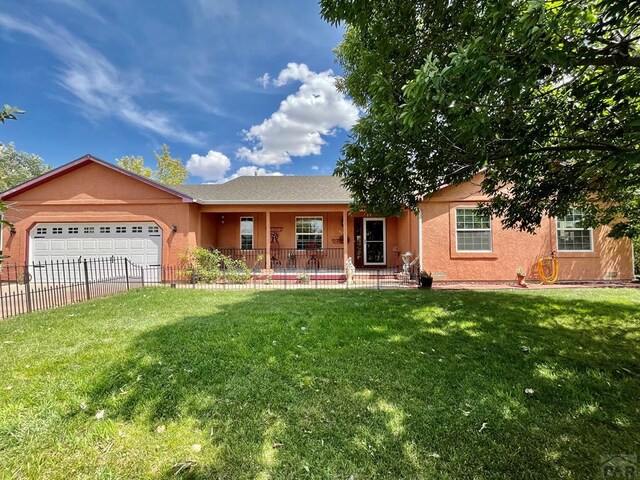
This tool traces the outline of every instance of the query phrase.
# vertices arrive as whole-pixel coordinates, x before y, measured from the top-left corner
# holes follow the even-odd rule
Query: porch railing
[[[270,260],[271,268],[275,271],[293,271],[308,272],[318,270],[333,270],[344,269],[344,250],[341,248],[301,249],[289,248],[271,248],[270,255]],[[266,261],[267,253],[266,249],[258,249],[246,250],[231,248],[217,248],[221,253],[232,258],[244,260],[249,267],[255,271],[261,270],[266,268]]]

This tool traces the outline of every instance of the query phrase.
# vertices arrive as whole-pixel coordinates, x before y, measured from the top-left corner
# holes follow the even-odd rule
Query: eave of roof
[[[190,196],[186,195],[171,188],[139,175],[97,158],[88,154],[73,161],[52,170],[8,190],[4,192],[0,193],[0,200],[10,199],[11,197],[54,179],[59,177],[69,172],[80,168],[89,163],[96,163],[161,190],[165,192],[180,198],[186,203],[194,203],[194,199]]]
[[[294,201],[284,200],[271,200],[267,201],[263,200],[204,200],[196,198],[194,200],[197,204],[208,205],[289,205],[293,204],[316,205],[348,205],[352,202],[336,200],[298,200]]]

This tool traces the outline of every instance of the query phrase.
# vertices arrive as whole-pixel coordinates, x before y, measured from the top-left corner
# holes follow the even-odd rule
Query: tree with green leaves
[[[144,165],[144,160],[142,156],[126,156],[117,161],[117,165],[122,168],[142,176],[166,185],[176,185],[181,184],[188,180],[189,176],[188,172],[181,159],[170,156],[169,146],[162,144],[162,153],[153,152],[157,163],[157,169],[154,170]]]
[[[4,104],[3,108],[0,112],[0,123],[4,123],[8,120],[16,120],[18,114],[24,114],[25,112],[15,107],[12,107],[6,104]]]
[[[154,173],[152,169],[144,165],[144,160],[142,156],[125,156],[117,161],[117,165],[122,168],[129,171],[141,176],[152,179]]]
[[[574,206],[584,209],[588,216],[585,227],[613,223],[612,236],[639,236],[640,228],[640,0],[404,0],[320,0],[322,16],[331,23],[346,25],[344,39],[335,52],[346,73],[339,85],[364,111],[344,149],[336,170],[355,197],[355,207],[386,214],[398,213],[406,206],[413,208],[443,185],[465,183],[480,171],[485,173],[479,189],[493,199],[485,208],[502,219],[505,226],[534,232],[544,215],[561,216]]]
[[[42,158],[38,155],[16,150],[13,142],[6,145],[0,144],[0,191],[4,191],[23,183],[45,173],[52,168],[44,162]]]
[[[4,123],[8,120],[15,120],[17,119],[16,115],[20,114],[24,114],[25,112],[15,107],[12,107],[6,104],[5,104],[2,111],[0,109],[0,122]],[[4,215],[7,209],[6,205],[0,201],[0,229],[6,226],[9,227],[13,225],[6,219]],[[2,246],[0,243],[0,265],[3,259],[2,250]],[[1,183],[4,176],[4,170],[0,170],[0,181]],[[0,191],[6,190],[0,184]],[[0,168],[3,168],[4,166],[0,164]]]

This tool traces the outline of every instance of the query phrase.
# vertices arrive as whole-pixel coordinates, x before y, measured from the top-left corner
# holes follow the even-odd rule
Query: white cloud
[[[106,116],[115,116],[140,129],[149,131],[170,139],[196,145],[202,144],[201,135],[188,132],[177,126],[175,121],[162,112],[144,109],[134,100],[131,85],[114,66],[102,54],[74,36],[61,26],[45,19],[36,25],[28,22],[18,20],[8,15],[0,13],[0,27],[30,36],[38,40],[57,57],[64,66],[57,75],[59,84],[79,99],[84,113],[89,116],[101,115]]]
[[[255,80],[264,87],[262,88],[266,88],[271,82],[271,78],[269,73],[265,73],[260,77]]]
[[[282,172],[273,171],[269,171],[264,168],[260,168],[255,166],[242,166],[233,174],[228,178],[230,180],[242,176],[283,176]]]
[[[319,166],[317,165],[313,165],[312,167],[311,165],[311,170],[317,171],[319,170]]]
[[[192,154],[186,164],[186,167],[190,174],[201,177],[206,181],[220,181],[231,167],[231,161],[227,156],[220,152],[209,150],[205,157],[198,154]]]
[[[236,153],[239,158],[246,160],[255,165],[265,166],[289,163],[292,156],[301,157],[320,154],[322,146],[326,143],[322,137],[334,134],[337,129],[349,130],[359,117],[358,108],[342,93],[337,90],[335,84],[336,78],[331,70],[318,73],[312,71],[304,64],[290,63],[272,82],[277,88],[295,81],[302,83],[298,90],[282,101],[278,110],[260,124],[252,126],[245,134],[245,139],[252,145],[241,147]]]

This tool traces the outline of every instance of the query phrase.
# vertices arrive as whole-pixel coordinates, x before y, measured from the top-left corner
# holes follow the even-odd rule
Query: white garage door
[[[161,264],[162,246],[162,230],[153,222],[135,223],[126,223],[83,223],[56,224],[42,223],[38,224],[33,227],[30,234],[30,263],[40,263],[71,260],[112,257],[125,257],[135,264],[145,266],[156,266]]]

